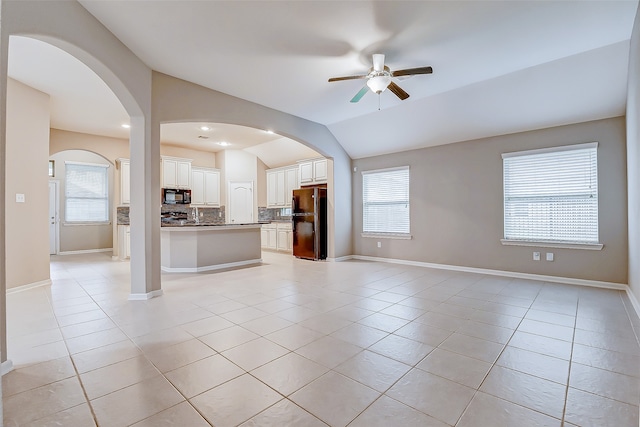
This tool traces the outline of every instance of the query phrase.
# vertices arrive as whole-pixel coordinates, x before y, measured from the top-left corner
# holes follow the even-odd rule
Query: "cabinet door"
[[[305,162],[299,164],[299,176],[301,184],[308,183],[312,183],[314,179],[313,171],[313,162]]]
[[[317,183],[326,182],[328,177],[327,159],[323,159],[321,160],[315,160],[313,163],[313,169],[314,181]]]
[[[206,205],[211,206],[220,207],[220,175],[219,171],[208,171],[204,173],[205,183],[205,195],[204,197]]]
[[[280,170],[276,172],[276,206],[281,207],[285,206],[286,199],[285,178],[285,174],[284,170]]]
[[[121,200],[121,204],[130,204],[130,161],[122,161],[120,167],[121,169],[120,180],[121,188],[120,186],[121,194],[120,192]]]
[[[130,252],[131,254],[130,247],[130,227],[128,226],[126,226],[125,233],[125,256],[126,258],[130,258]]]
[[[298,177],[298,168],[291,168],[285,170],[285,206],[290,207],[292,199],[292,191],[299,188]]]
[[[177,176],[177,161],[170,159],[163,159],[162,164],[162,178],[163,176],[162,187],[166,188],[178,189]]]
[[[277,180],[277,172],[267,172],[267,207],[276,207]]]
[[[261,229],[261,247],[264,248],[268,248],[268,230],[263,227]]]
[[[288,249],[288,231],[286,230],[276,230],[278,231],[277,236],[277,249],[280,250],[287,251]]]
[[[191,177],[191,163],[187,161],[177,161],[177,184],[178,188],[186,189],[190,189],[191,183],[190,181]]]
[[[292,252],[293,248],[293,231],[288,231],[288,236],[287,247],[288,251]]]
[[[205,190],[206,186],[205,181],[205,176],[207,172],[197,169],[192,169],[192,191],[191,198],[192,205],[205,205]]]
[[[277,230],[274,228],[270,229],[267,229],[268,237],[268,248],[276,250],[277,248]]]

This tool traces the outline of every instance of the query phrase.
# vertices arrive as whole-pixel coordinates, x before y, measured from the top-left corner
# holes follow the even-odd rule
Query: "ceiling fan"
[[[358,79],[367,79],[366,84],[351,100],[352,103],[356,103],[366,94],[369,89],[375,93],[379,94],[388,88],[392,92],[400,99],[404,100],[408,98],[409,94],[392,81],[392,77],[408,76],[422,74],[430,74],[434,71],[430,66],[392,71],[384,64],[385,54],[373,54],[373,65],[368,74],[329,78],[329,82]]]

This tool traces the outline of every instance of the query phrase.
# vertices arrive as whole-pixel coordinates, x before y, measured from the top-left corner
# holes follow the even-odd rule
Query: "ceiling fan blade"
[[[328,79],[328,82],[332,82],[339,81],[357,79],[362,79],[367,77],[367,75],[356,75],[352,76],[336,77]]]
[[[373,70],[377,72],[382,72],[384,69],[384,65],[385,55],[383,54],[373,54]]]
[[[369,89],[367,85],[366,85],[349,101],[352,103],[356,103],[367,93]]]
[[[426,67],[421,67],[408,69],[398,70],[394,71],[392,74],[393,77],[406,76],[410,75],[425,74],[429,74],[433,73],[433,71],[432,67],[428,66]]]
[[[399,98],[402,100],[408,99],[409,95],[409,94],[401,88],[394,82],[391,82],[388,87],[388,89],[392,92]]]

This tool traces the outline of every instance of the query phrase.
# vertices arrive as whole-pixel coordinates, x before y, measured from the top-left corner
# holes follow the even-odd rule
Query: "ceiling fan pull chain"
[[[378,108],[379,112],[381,110],[380,105],[381,92],[379,92],[378,95]]]

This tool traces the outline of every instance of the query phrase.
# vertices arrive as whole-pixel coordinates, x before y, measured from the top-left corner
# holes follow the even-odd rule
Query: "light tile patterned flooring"
[[[172,426],[385,426],[638,426],[640,351],[621,292],[372,262],[315,263],[280,254],[264,253],[264,265],[219,273],[163,275],[164,296],[143,302],[129,302],[129,263],[111,261],[108,253],[53,257],[52,272],[53,285],[8,295],[8,346],[16,369],[3,377],[5,426],[131,426],[141,427]]]

